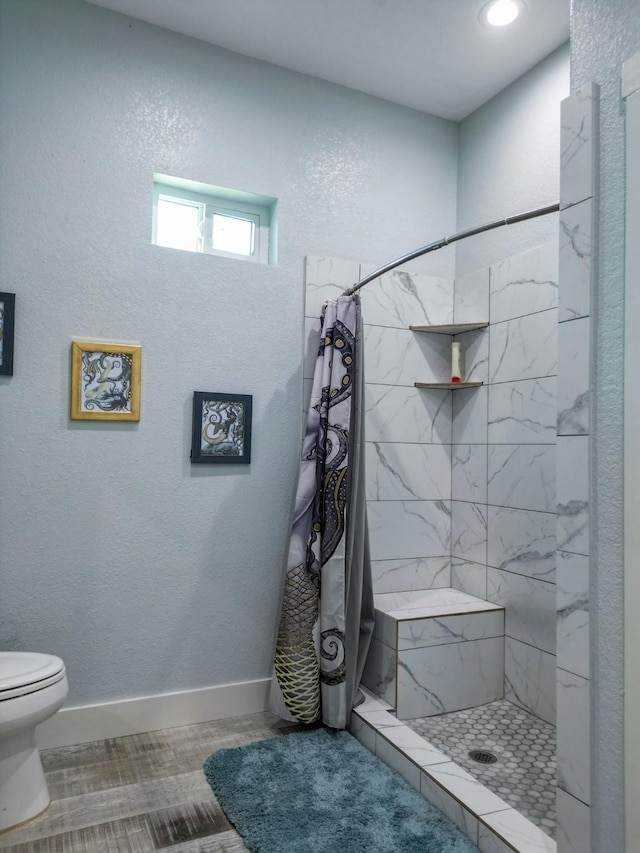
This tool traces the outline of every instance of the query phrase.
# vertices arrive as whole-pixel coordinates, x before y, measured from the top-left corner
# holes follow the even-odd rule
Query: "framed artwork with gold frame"
[[[140,421],[141,345],[79,341],[73,340],[71,347],[71,383],[70,418],[76,420]]]

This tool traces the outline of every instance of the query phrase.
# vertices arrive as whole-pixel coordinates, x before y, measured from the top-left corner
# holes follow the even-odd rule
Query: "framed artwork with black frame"
[[[15,309],[15,294],[0,292],[0,375],[13,375],[14,335]]]
[[[195,391],[193,400],[191,463],[213,463],[250,464],[251,451],[252,395],[246,395]]]

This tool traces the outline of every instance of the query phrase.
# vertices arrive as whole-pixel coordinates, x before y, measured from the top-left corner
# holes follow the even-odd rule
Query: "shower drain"
[[[484,764],[489,764],[496,763],[498,759],[496,755],[488,751],[482,750],[473,750],[468,753],[470,758],[475,761]]]

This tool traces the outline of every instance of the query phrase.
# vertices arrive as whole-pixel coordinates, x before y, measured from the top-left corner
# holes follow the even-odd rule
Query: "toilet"
[[[68,695],[68,685],[64,663],[59,657],[45,654],[21,652],[0,652],[0,832],[19,825],[35,817],[46,809],[50,800],[39,754],[35,742],[35,727],[59,710]]]

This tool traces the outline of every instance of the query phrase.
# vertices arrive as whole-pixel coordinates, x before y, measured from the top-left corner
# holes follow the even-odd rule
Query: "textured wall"
[[[461,123],[458,187],[458,213],[457,226],[460,230],[557,201],[559,191],[558,180],[560,101],[569,94],[569,48],[565,44]],[[489,232],[457,244],[456,277],[550,240],[557,240],[557,215],[552,215]]]
[[[625,173],[624,156],[624,110],[620,92],[621,64],[640,49],[640,11],[636,0],[611,0],[605,4],[596,0],[574,0],[572,7],[571,83],[573,91],[593,81],[600,86],[600,123],[599,210],[597,216],[597,277],[593,308],[595,366],[592,411],[592,545],[594,570],[591,583],[592,623],[592,762],[595,769],[592,795],[593,851],[624,850],[623,760],[623,505],[623,341]],[[633,849],[634,841],[630,839],[628,849]]]
[[[457,127],[451,123],[241,57],[75,0],[3,0],[0,9],[0,252],[3,289],[17,292],[15,376],[0,378],[0,587],[0,647],[59,653],[68,665],[72,704],[240,681],[269,675],[299,440],[304,256],[310,252],[385,261],[455,227]],[[269,267],[150,246],[153,171],[275,196],[279,199],[279,264]],[[69,345],[73,337],[142,343],[142,421],[125,425],[68,422]],[[252,464],[248,467],[189,466],[190,396],[196,390],[254,393]],[[452,277],[452,254],[441,253],[428,262],[435,271]]]

